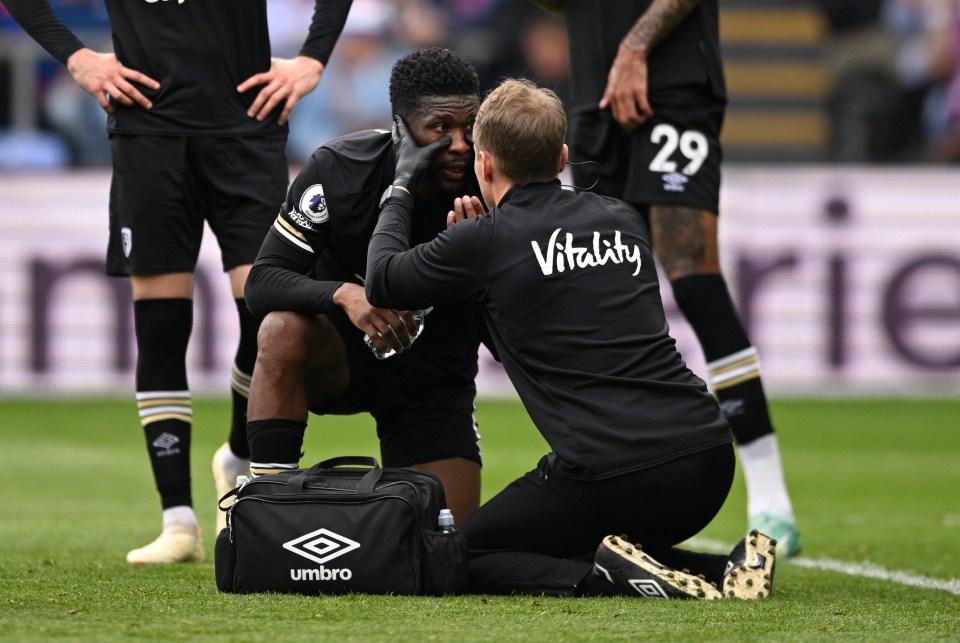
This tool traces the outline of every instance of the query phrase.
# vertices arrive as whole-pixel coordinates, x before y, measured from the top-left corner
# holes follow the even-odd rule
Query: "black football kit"
[[[351,377],[347,394],[329,407],[310,409],[317,413],[352,413],[369,410],[377,420],[384,462],[391,467],[458,456],[480,461],[479,445],[473,416],[481,319],[467,301],[435,306],[427,315],[424,330],[411,349],[386,360],[376,360],[362,341],[362,333],[332,301],[333,294],[345,281],[363,285],[368,243],[380,213],[379,201],[382,191],[393,182],[396,161],[390,131],[368,130],[335,139],[316,150],[291,185],[282,208],[262,246],[247,283],[247,302],[260,317],[273,310],[328,315],[340,332],[347,350]],[[419,204],[414,214],[413,243],[429,241],[444,229],[453,198]],[[407,430],[403,440],[392,440],[393,436]],[[474,182],[467,193],[480,194]],[[425,436],[412,441],[413,434]]]
[[[722,154],[719,139],[727,100],[719,41],[717,0],[701,1],[667,36],[653,46],[648,58],[648,98],[655,115],[630,134],[620,128],[609,109],[598,109],[620,43],[650,5],[651,1],[615,0],[568,0],[566,6],[571,65],[569,111],[571,140],[570,161],[575,184],[583,188],[593,186],[595,192],[620,198],[643,210],[649,203],[667,203],[702,208],[717,214]]]
[[[467,519],[462,527],[472,554],[471,573],[476,590],[570,593],[591,568],[590,562],[558,560],[592,554],[605,534],[627,533],[652,551],[675,545],[703,528],[723,503],[732,481],[733,459],[729,428],[707,386],[685,366],[668,331],[646,225],[638,213],[624,202],[587,193],[575,194],[554,181],[512,188],[489,214],[456,224],[433,241],[407,251],[411,222],[404,202],[389,203],[370,243],[367,292],[372,305],[415,308],[468,298],[479,301],[499,356],[532,420],[553,451],[534,471],[517,481]],[[669,565],[673,556],[665,551],[656,558]]]
[[[148,110],[137,104],[127,106],[111,98],[113,114],[108,117],[107,129],[111,136],[113,173],[110,197],[110,237],[107,253],[108,275],[144,275],[194,271],[206,221],[216,235],[225,271],[252,262],[286,188],[289,176],[285,150],[288,128],[277,124],[282,102],[262,121],[246,115],[262,87],[255,87],[241,94],[236,87],[253,75],[271,70],[271,56],[265,0],[232,0],[228,2],[189,0],[159,2],[104,0],[111,26],[114,52],[120,63],[159,82],[157,90],[136,86],[154,105]],[[63,63],[84,45],[57,17],[47,1],[6,0],[11,16],[48,52]],[[326,64],[350,9],[350,0],[317,1],[314,17],[301,53]]]
[[[204,0],[176,0],[154,1],[104,0],[112,31],[114,51],[120,63],[158,81],[161,86],[157,91],[140,86],[140,90],[155,106],[149,110],[114,102],[115,112],[108,125],[110,132],[126,134],[233,136],[277,134],[276,116],[259,121],[245,115],[259,88],[240,94],[235,88],[246,79],[271,68],[271,54],[265,0],[231,0],[227,2],[212,2]],[[56,16],[48,2],[31,0],[5,0],[4,4],[17,23],[52,55],[63,63],[84,45]],[[344,24],[352,0],[326,0],[318,3],[308,35],[300,53],[326,64]]]

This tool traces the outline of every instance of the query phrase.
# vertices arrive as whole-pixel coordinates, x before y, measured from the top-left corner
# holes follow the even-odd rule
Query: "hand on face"
[[[463,192],[472,180],[473,150],[470,138],[473,123],[479,103],[478,96],[428,96],[421,99],[420,107],[404,118],[408,133],[419,147],[426,147],[444,138],[449,140],[446,146],[441,146],[420,176],[419,185],[441,195],[454,196]]]
[[[394,119],[392,135],[396,159],[395,175],[393,185],[404,187],[412,191],[418,181],[430,166],[435,158],[443,149],[448,147],[452,140],[450,136],[445,135],[422,147],[414,140],[402,118],[398,114]]]

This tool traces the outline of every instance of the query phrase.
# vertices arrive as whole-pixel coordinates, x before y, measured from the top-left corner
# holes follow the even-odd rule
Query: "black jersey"
[[[652,0],[567,0],[567,23],[570,45],[571,74],[569,108],[574,109],[596,109],[606,86],[609,71],[616,56],[620,43],[639,18],[650,6]],[[648,88],[652,92],[661,87],[690,84],[706,84],[717,97],[725,97],[725,88],[719,42],[717,0],[704,0],[660,42],[653,47],[648,59]]]
[[[388,130],[367,130],[334,139],[316,150],[292,183],[282,208],[263,245],[247,282],[246,297],[251,309],[260,316],[274,310],[287,310],[309,314],[327,314],[340,310],[332,301],[334,292],[345,282],[364,284],[368,243],[380,215],[379,200],[383,190],[393,182],[396,162],[391,134]],[[428,360],[434,367],[438,379],[453,383],[474,379],[477,369],[476,359],[482,321],[469,301],[434,307],[428,316],[425,330],[411,350],[401,355],[400,359]],[[418,204],[413,216],[413,244],[433,240],[446,226],[446,215],[452,206],[453,196],[439,202]],[[465,193],[480,194],[475,179]]]
[[[265,0],[104,0],[111,24],[114,52],[121,63],[158,81],[161,88],[153,90],[140,86],[140,91],[154,103],[151,110],[136,105],[128,107],[114,100],[115,114],[108,120],[108,130],[117,134],[233,136],[286,134],[286,126],[278,127],[276,119],[282,108],[282,102],[270,117],[259,122],[245,114],[262,87],[256,87],[240,95],[235,88],[252,75],[270,70],[271,58]],[[11,14],[32,37],[62,62],[84,45],[56,17],[45,0],[6,0]],[[302,53],[326,62],[346,18],[351,0],[318,1],[318,8]]]
[[[374,305],[416,307],[469,295],[481,303],[499,356],[533,421],[570,475],[599,478],[660,464],[671,459],[731,442],[729,428],[704,383],[685,366],[669,333],[646,226],[638,213],[623,202],[589,193],[573,194],[556,181],[512,188],[488,215],[458,223],[434,240],[400,256],[408,220],[400,204],[387,206],[371,242],[368,296]]]

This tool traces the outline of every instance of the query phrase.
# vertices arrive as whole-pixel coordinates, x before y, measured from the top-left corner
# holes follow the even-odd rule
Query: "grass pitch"
[[[626,641],[659,639],[754,640],[960,640],[960,401],[779,401],[772,404],[790,488],[803,535],[804,549],[799,560],[779,561],[773,597],[761,602],[722,601],[711,603],[623,598],[603,599],[471,596],[441,598],[362,596],[219,595],[213,577],[213,485],[207,468],[214,449],[224,440],[229,409],[225,401],[194,402],[193,493],[205,534],[209,563],[163,567],[132,567],[123,562],[126,550],[146,543],[160,532],[159,508],[133,400],[94,402],[0,402],[0,641],[50,640],[367,641]],[[534,465],[546,448],[518,403],[484,401],[478,408],[485,453],[484,494],[486,498]],[[371,419],[360,417],[311,418],[304,465],[335,455],[378,453]],[[739,474],[726,507],[694,544],[708,549],[730,547],[745,529],[743,484]]]

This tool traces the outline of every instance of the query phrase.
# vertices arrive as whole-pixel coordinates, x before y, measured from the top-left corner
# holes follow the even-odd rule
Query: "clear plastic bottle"
[[[415,324],[415,330],[412,336],[411,343],[418,338],[423,331],[425,324],[425,316],[433,309],[431,308],[424,309],[412,312],[413,317]],[[369,336],[365,334],[363,339],[365,343],[377,359],[386,359],[395,356],[396,352],[393,348],[386,352],[378,348],[372,341]]]
[[[446,508],[441,510],[438,519],[438,530],[442,533],[452,534],[456,532],[453,515],[451,510]]]

